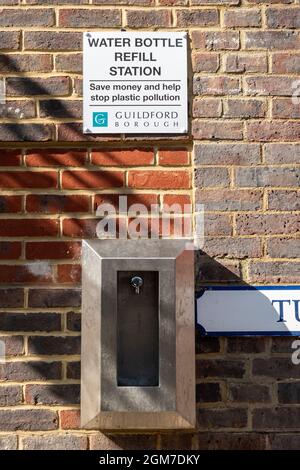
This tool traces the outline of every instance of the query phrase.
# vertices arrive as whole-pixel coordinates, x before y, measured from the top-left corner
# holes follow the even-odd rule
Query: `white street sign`
[[[206,288],[204,292],[197,300],[197,323],[202,334],[213,335],[237,336],[244,335],[278,335],[282,336],[293,335],[300,335],[300,286],[295,286],[223,287],[219,287]]]
[[[187,63],[187,34],[183,32],[99,32],[84,33],[83,60],[83,91],[84,95],[83,126],[84,133],[108,134],[124,133],[129,134],[155,134],[180,134],[188,132]]]

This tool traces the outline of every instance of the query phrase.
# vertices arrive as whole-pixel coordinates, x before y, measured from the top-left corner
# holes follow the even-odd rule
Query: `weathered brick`
[[[79,380],[80,380],[81,372],[81,365],[79,361],[72,361],[67,363],[67,367],[66,374],[68,379]]]
[[[271,408],[265,408],[255,409],[253,412],[253,429],[265,430],[268,429],[272,430],[279,429],[286,429],[284,430],[293,429],[299,429],[300,408],[294,407],[273,407]]]
[[[199,354],[215,353],[220,352],[220,339],[217,337],[206,337],[200,336],[198,329],[196,332],[196,353]]]
[[[56,76],[48,78],[25,77],[19,77],[7,78],[6,83],[6,90],[7,96],[42,95],[68,95],[70,90],[70,81],[69,77],[54,77]]]
[[[206,429],[233,428],[242,428],[247,426],[247,413],[246,409],[240,408],[223,408],[214,409],[211,408],[207,409],[199,409],[197,413],[197,417],[198,427],[201,429],[205,428]]]
[[[76,100],[62,100],[54,99],[52,100],[40,100],[40,109],[39,113],[40,117],[45,118],[69,118],[82,119],[82,101]]]
[[[54,130],[53,125],[33,123],[29,124],[16,124],[13,123],[9,124],[0,124],[0,140],[4,142],[12,142],[35,141],[48,141],[52,139]]]
[[[216,26],[219,22],[219,17],[217,9],[205,9],[201,10],[197,9],[182,9],[177,11],[177,27],[185,27],[194,26],[198,27],[209,26]]]
[[[222,5],[235,5],[239,4],[240,0],[191,0],[191,4],[194,5],[209,5],[211,4],[219,6]]]
[[[261,100],[255,99],[229,99],[224,102],[224,118],[245,118],[243,119],[251,118],[255,118],[264,117],[267,111],[267,107],[266,102]]]
[[[274,262],[251,262],[249,269],[249,276],[252,282],[270,282],[275,284],[280,283],[287,283],[289,282],[294,283],[299,282],[300,262],[280,261]]]
[[[298,187],[300,182],[300,169],[287,167],[257,167],[253,168],[236,168],[236,185],[243,187],[261,187],[276,186],[281,187],[284,181],[284,186],[294,186]]]
[[[17,409],[13,410],[0,410],[1,429],[4,431],[33,431],[52,430],[57,429],[58,425],[58,420],[57,413],[53,411],[41,409]]]
[[[25,9],[24,7],[19,9],[0,9],[0,27],[22,27],[26,24],[26,27],[52,27],[55,23],[54,9]]]
[[[299,141],[300,133],[300,123],[295,121],[267,122],[269,121],[258,121],[254,122],[246,122],[248,140],[253,141]]]
[[[229,432],[223,433],[219,432],[213,433],[204,432],[202,433],[198,433],[197,449],[202,450],[241,450],[245,451],[258,450],[264,450],[266,447],[266,438],[264,434],[260,434],[252,432],[247,432],[235,433]]]
[[[272,57],[272,73],[300,73],[300,53],[294,51],[291,52],[281,52],[273,53],[271,57]]]
[[[214,121],[194,120],[192,124],[192,133],[195,139],[204,140],[242,140],[243,136],[243,123],[239,121],[233,122],[223,120],[221,121]]]
[[[288,234],[297,233],[299,230],[299,226],[300,220],[297,214],[280,215],[282,214],[243,214],[237,216],[237,232],[243,235],[274,234]]]
[[[270,28],[283,28],[296,29],[300,27],[300,8],[296,6],[297,7],[291,7],[287,8],[281,9],[283,8],[267,8],[266,10],[267,26]]]
[[[194,99],[193,104],[193,117],[206,117],[204,118],[213,117],[220,117],[222,113],[222,103],[221,99],[215,98],[206,98],[202,99]]]
[[[231,73],[248,73],[263,72],[267,72],[268,66],[267,58],[266,54],[259,54],[239,52],[240,53],[229,53],[225,58],[225,66],[224,71]]]
[[[258,164],[260,161],[260,148],[259,144],[230,143],[214,143],[210,144],[202,143],[195,145],[195,163],[199,165],[203,164],[208,165],[226,164],[227,165],[241,165]]]
[[[263,402],[270,402],[270,392],[268,386],[255,383],[235,383],[233,384],[229,384],[228,389],[229,396],[229,400],[235,402],[244,402],[248,403]]]
[[[0,438],[0,450],[17,450],[18,443],[18,439],[16,435],[13,435],[9,434],[11,435],[2,435]]]
[[[221,401],[221,393],[220,384],[218,383],[213,382],[210,382],[206,383],[197,383],[196,388],[196,403],[213,402],[217,402]]]
[[[174,449],[179,450],[190,450],[192,447],[192,441],[193,435],[190,433],[169,433],[167,434],[162,434],[161,437],[161,449],[164,450],[170,450]]]
[[[61,336],[33,336],[28,338],[28,349],[30,354],[47,355],[55,355],[76,354],[80,353],[80,336],[59,337]]]
[[[82,73],[82,54],[74,53],[76,54],[67,54],[69,55],[61,54],[57,54],[55,58],[55,67],[56,71],[61,72],[78,73]]]
[[[220,167],[216,167],[210,168],[204,167],[202,168],[197,168],[195,171],[195,178],[194,183],[197,188],[204,187],[228,187],[230,183],[230,177],[229,172],[227,168]]]
[[[227,352],[230,353],[242,354],[257,353],[261,353],[265,352],[266,346],[265,342],[265,338],[261,337],[256,337],[254,342],[252,337],[246,338],[248,337],[227,337]]]
[[[71,331],[81,331],[81,314],[74,312],[68,312],[67,315],[67,329]]]
[[[20,31],[1,31],[0,34],[0,49],[1,51],[10,50],[16,50],[20,49],[21,38],[21,34]]]
[[[273,353],[287,353],[291,354],[294,349],[292,347],[293,341],[294,343],[294,338],[292,337],[281,337],[277,336],[272,338],[271,351]]]
[[[210,189],[196,189],[196,203],[204,204],[204,210],[231,211],[235,211],[256,210],[261,208],[262,202],[262,191],[256,190],[218,189],[217,193]]]
[[[290,98],[285,98],[281,99],[273,99],[272,104],[272,114],[273,118],[278,118],[295,119],[300,118],[300,103],[295,102],[293,103]]]
[[[89,212],[90,205],[90,201],[89,196],[83,195],[64,195],[42,194],[37,195],[28,195],[26,199],[26,210],[29,212],[47,214],[57,214],[71,212]]]
[[[244,238],[224,237],[220,237],[212,238],[206,237],[204,243],[204,251],[209,255],[215,257],[222,257],[240,259],[249,257],[249,258],[262,256],[262,251],[260,239],[256,238]]]
[[[219,55],[214,53],[208,52],[199,52],[199,51],[194,53],[192,57],[193,71],[196,72],[217,72],[219,68]]]
[[[1,289],[0,292],[0,308],[12,308],[23,307],[24,303],[24,290],[20,288],[11,288],[9,289]]]
[[[4,342],[5,348],[5,353],[6,357],[11,356],[18,356],[23,354],[24,352],[23,336],[17,336],[13,335],[11,336],[4,336],[0,337],[0,341]]]
[[[278,399],[279,403],[290,404],[299,404],[300,400],[300,382],[290,382],[288,383],[279,383],[278,386]]]
[[[172,22],[171,11],[167,10],[126,10],[126,26],[132,28],[159,27],[170,27]]]
[[[266,251],[268,256],[272,258],[300,258],[300,246],[299,239],[293,238],[279,238],[271,238],[267,239],[267,246]],[[299,203],[300,205],[300,200]]]
[[[269,446],[270,450],[286,450],[284,451],[291,450],[298,450],[300,445],[300,436],[296,434],[286,434],[273,433],[268,436]]]
[[[244,362],[239,360],[217,359],[198,359],[196,362],[196,374],[197,378],[210,378],[214,377],[223,378],[242,378],[245,373],[245,366]]]
[[[269,192],[268,199],[268,208],[272,210],[281,210],[294,211],[300,210],[300,192],[298,191],[273,190]]]
[[[206,236],[213,236],[232,235],[232,227],[231,220],[230,216],[221,214],[205,214],[205,223],[204,227]]]
[[[20,242],[5,242],[7,241],[1,242],[0,240],[0,259],[2,260],[15,259],[19,259],[21,256],[22,250],[22,246]]]
[[[0,118],[15,119],[17,118],[21,120],[37,117],[36,116],[35,104],[33,100],[7,100],[5,105],[0,105]]]
[[[236,95],[240,93],[241,88],[240,83],[238,78],[235,78],[223,76],[195,76],[193,82],[193,93],[196,95]]]
[[[10,312],[8,313],[4,312],[0,314],[0,331],[44,331],[46,332],[51,331],[60,331],[61,327],[61,315],[54,313],[20,313]]]
[[[21,404],[23,400],[22,393],[22,387],[20,386],[1,386],[0,389],[0,406],[13,406]],[[1,450],[1,446],[0,444],[0,448]]]
[[[121,11],[114,9],[109,10],[105,9],[89,10],[91,9],[60,9],[59,14],[59,27],[66,28],[116,28],[121,26]]]
[[[61,362],[56,362],[28,361],[30,362],[8,362],[0,364],[0,377],[2,381],[19,381],[17,382],[40,380],[57,380],[61,379]]]
[[[98,150],[94,150],[92,153],[91,160],[92,164],[96,165],[107,166],[136,166],[150,165],[154,163],[154,154],[153,150],[127,149],[129,150],[109,150],[104,151]]]
[[[265,158],[266,163],[275,164],[286,164],[293,163],[297,164],[300,163],[300,144],[296,143],[297,144],[287,144],[278,143],[274,144],[265,144],[264,148]]]
[[[25,50],[30,50],[34,51],[37,50],[50,52],[51,51],[55,52],[58,51],[76,51],[82,50],[82,33],[78,32],[72,32],[62,31],[58,32],[46,31],[24,31],[24,46]],[[2,44],[1,37],[0,35],[0,44]],[[16,50],[19,47],[15,47]]]
[[[62,175],[62,189],[89,189],[93,188],[98,189],[102,188],[105,189],[107,188],[122,187],[124,183],[124,172],[118,171],[95,171],[76,170],[72,171],[64,171]]]
[[[292,31],[250,31],[245,33],[245,49],[269,49],[271,50],[276,49],[282,50],[298,48],[300,43],[299,38],[299,33]]]
[[[75,289],[29,289],[29,294],[28,303],[29,307],[40,308],[70,307],[77,307],[81,305],[81,294],[79,290]]]
[[[209,31],[192,31],[192,37],[193,47],[196,49],[219,50],[235,50],[239,49],[240,42],[239,37],[239,33],[237,32],[225,31],[227,32]]]
[[[25,390],[25,400],[27,404],[40,405],[64,405],[79,404],[80,386],[75,384],[66,384],[44,385],[38,385],[34,384],[32,385],[26,385]]]
[[[147,435],[142,434],[130,435],[119,435],[121,434],[111,435],[99,433],[97,434],[92,434],[90,437],[90,450],[133,450],[156,449],[156,435]]]
[[[253,366],[252,371],[254,375],[262,377],[268,377],[273,378],[279,380],[296,378],[300,378],[300,371],[298,366],[292,363],[291,358],[291,354],[287,357],[257,358],[253,360]],[[291,348],[291,352],[293,351]]]
[[[230,28],[242,28],[261,27],[261,17],[260,10],[254,8],[248,9],[250,8],[244,9],[240,8],[236,9],[225,10],[224,15],[224,26]]]
[[[0,56],[0,71],[3,73],[26,72],[51,72],[53,67],[52,60],[52,56],[49,54],[34,54],[36,55],[21,53],[23,54],[7,54]]]
[[[214,282],[223,282],[234,281],[238,279],[241,274],[240,267],[239,263],[227,260],[213,260],[209,256],[198,256],[198,262],[199,266],[197,274],[197,281],[201,283]]]
[[[22,441],[23,446],[23,450],[83,450],[87,450],[87,436],[82,436],[70,434],[56,434],[58,435],[42,436],[38,436],[24,437]]]
[[[245,78],[245,92],[247,95],[270,96],[291,96],[293,92],[293,88],[294,78],[273,76],[252,76]]]

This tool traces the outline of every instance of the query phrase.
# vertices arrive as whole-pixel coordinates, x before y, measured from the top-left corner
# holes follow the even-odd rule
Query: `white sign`
[[[83,73],[84,81],[83,88],[84,98],[83,123],[84,133],[109,134],[124,133],[128,134],[151,133],[176,134],[188,132],[187,93],[187,34],[182,32],[121,32],[101,32],[84,33],[83,60],[84,69]]]
[[[197,300],[197,324],[203,334],[212,335],[234,335],[238,336],[243,335],[278,335],[282,336],[291,335],[300,335],[300,286],[266,286],[252,287],[213,287],[207,288],[204,292]]]

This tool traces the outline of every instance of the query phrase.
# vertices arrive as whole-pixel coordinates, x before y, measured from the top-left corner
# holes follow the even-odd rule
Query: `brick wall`
[[[0,336],[6,342],[7,362],[0,365],[0,449],[114,449],[151,448],[174,449],[225,449],[300,448],[300,367],[291,363],[291,338],[197,338],[197,389],[198,429],[189,433],[105,434],[79,429],[80,294],[80,240],[95,236],[95,209],[102,200],[115,202],[118,194],[129,194],[132,202],[158,203],[195,201],[205,203],[205,248],[197,257],[197,288],[208,283],[299,284],[299,208],[300,104],[290,96],[300,86],[296,79],[300,69],[300,7],[295,0],[27,0],[0,0],[0,74],[6,78],[7,104],[0,106]],[[82,31],[89,29],[102,30],[122,27],[155,30],[188,30],[190,37],[190,135],[181,137],[83,136],[81,132],[81,99],[82,77],[81,59]]]

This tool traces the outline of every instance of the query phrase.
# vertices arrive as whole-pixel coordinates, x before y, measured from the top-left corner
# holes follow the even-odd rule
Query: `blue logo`
[[[93,115],[93,127],[108,127],[108,113],[106,112],[94,112]]]

